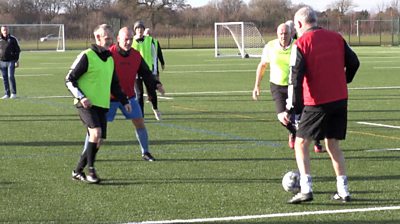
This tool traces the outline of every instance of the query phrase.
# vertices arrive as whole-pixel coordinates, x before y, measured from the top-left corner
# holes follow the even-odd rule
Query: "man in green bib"
[[[139,51],[144,60],[154,75],[157,75],[157,66],[158,62],[157,55],[157,47],[154,40],[151,36],[144,36],[145,27],[143,21],[137,21],[134,25],[134,29],[135,35],[132,44],[132,48]],[[158,108],[158,101],[157,94],[155,90],[146,86],[147,91],[148,95],[148,99],[152,104],[152,109],[155,116],[156,120],[161,120],[161,114]],[[143,84],[143,80],[139,77],[137,77],[135,88],[136,94],[137,99],[142,110],[143,115],[144,117],[144,99],[143,97],[144,93]]]
[[[121,90],[117,76],[114,70],[114,62],[111,53],[108,49],[113,42],[113,36],[112,27],[106,24],[102,24],[95,28],[94,33],[96,44],[94,44],[88,49],[82,52],[78,56],[72,65],[66,77],[66,86],[75,99],[75,105],[78,110],[80,118],[86,127],[89,140],[80,158],[76,168],[72,172],[72,179],[90,183],[99,183],[100,180],[96,173],[94,165],[96,154],[100,147],[102,140],[106,138],[107,123],[106,114],[110,106],[110,94],[112,93],[124,106],[127,111],[131,111],[131,106],[126,96]],[[88,165],[88,175],[86,176],[83,170]]]
[[[260,63],[258,65],[256,72],[256,76],[255,85],[253,91],[253,99],[258,100],[260,93],[260,85],[268,64],[270,65],[270,90],[275,104],[277,116],[286,110],[286,100],[288,97],[288,85],[290,69],[289,63],[290,59],[291,51],[294,41],[292,37],[290,28],[287,24],[283,23],[277,27],[277,38],[268,42],[264,47]],[[288,144],[291,149],[294,149],[294,145],[296,130],[294,115],[291,123],[290,121],[287,125],[281,123],[289,132],[289,137]],[[319,142],[315,142],[314,148],[315,152],[323,152],[322,147]]]

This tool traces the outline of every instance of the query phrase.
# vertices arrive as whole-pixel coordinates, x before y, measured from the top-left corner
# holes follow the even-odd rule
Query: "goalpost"
[[[215,36],[215,57],[237,57],[239,56],[243,58],[254,57],[261,57],[265,42],[261,34],[253,22],[222,22],[214,24]]]
[[[399,36],[400,32],[400,17],[395,19],[385,20],[357,20],[355,24],[356,28],[355,29],[355,35],[358,40],[358,44],[371,45],[386,45],[397,46],[400,44],[400,40]]]
[[[9,27],[10,34],[16,37],[22,50],[55,50],[59,52],[65,52],[65,39],[64,24],[0,24],[1,25],[5,25]]]

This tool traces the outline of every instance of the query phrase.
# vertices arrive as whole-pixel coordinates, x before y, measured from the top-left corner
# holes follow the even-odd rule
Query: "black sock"
[[[80,159],[75,170],[75,172],[80,173],[82,172],[84,168],[87,164],[87,151],[85,151],[80,157]]]
[[[94,167],[95,158],[97,150],[97,143],[89,142],[88,145],[86,152],[87,153],[87,157],[88,167],[91,168],[89,167]]]

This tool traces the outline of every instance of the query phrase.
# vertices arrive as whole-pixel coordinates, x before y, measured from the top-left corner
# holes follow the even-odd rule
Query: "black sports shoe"
[[[143,154],[142,157],[143,160],[153,162],[151,161],[155,161],[155,158],[150,154],[152,153],[147,152]]]
[[[307,193],[298,193],[291,198],[288,202],[290,204],[299,204],[303,202],[308,202],[313,200],[313,193],[311,192]]]
[[[89,172],[86,178],[86,181],[90,183],[96,184],[100,182],[100,179],[98,177],[94,168],[91,168],[90,167]]]
[[[332,200],[336,200],[342,202],[342,203],[346,203],[351,201],[351,196],[349,195],[344,197],[340,196],[336,191],[332,196],[331,198]]]
[[[84,172],[80,172],[79,174],[79,172],[75,172],[75,170],[73,170],[72,173],[72,180],[74,180],[86,182],[86,176]]]

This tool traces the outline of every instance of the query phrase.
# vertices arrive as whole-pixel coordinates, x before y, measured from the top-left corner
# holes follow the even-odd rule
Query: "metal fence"
[[[339,32],[350,45],[355,46],[400,46],[400,18],[372,20],[357,20],[346,17],[341,19],[330,20],[326,18],[319,18],[319,24],[321,27]],[[154,35],[159,41],[163,49],[208,48],[214,48],[214,26],[200,27],[194,25],[189,28],[183,28],[178,26],[168,25],[158,25],[153,31]],[[55,43],[50,41],[46,42],[40,42],[40,37],[45,34],[51,33],[42,29],[40,33],[36,31],[32,32],[18,32],[18,37],[21,41],[22,50],[51,50],[56,49]],[[87,29],[80,35],[70,35],[71,27],[65,26],[66,50],[80,49],[84,49],[90,46],[94,41],[91,31]],[[275,27],[258,27],[266,43],[276,37]],[[119,20],[110,21],[117,32],[121,24]]]

